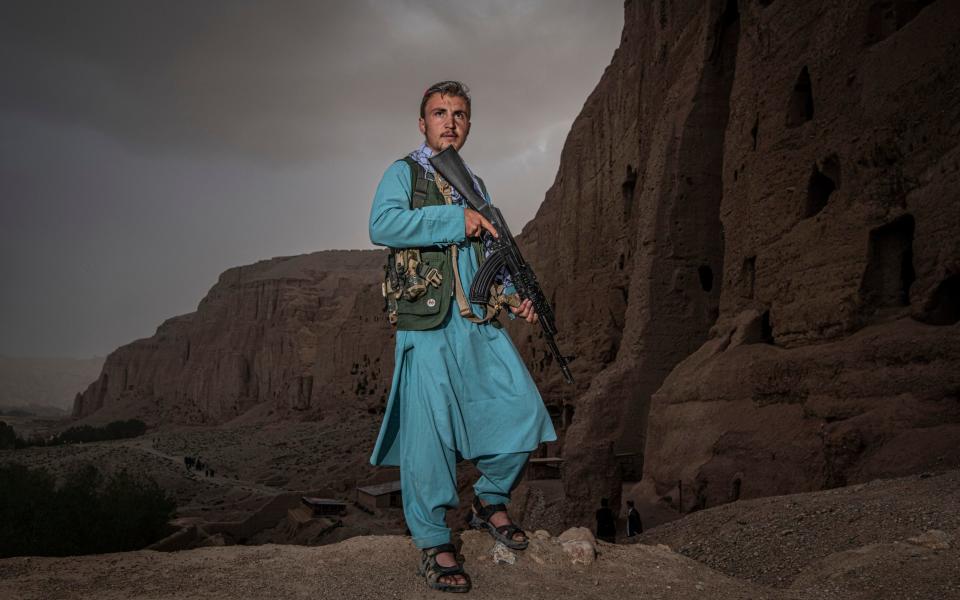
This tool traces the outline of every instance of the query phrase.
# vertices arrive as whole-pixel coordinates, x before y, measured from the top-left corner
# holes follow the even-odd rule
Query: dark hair
[[[469,88],[461,82],[457,81],[442,81],[432,85],[424,92],[420,106],[420,117],[425,119],[425,107],[428,100],[433,94],[439,93],[442,95],[450,95],[464,98],[469,112],[471,105],[471,100],[469,94]]]
[[[634,501],[630,500],[628,500],[626,504],[630,507],[633,507],[634,505]]]

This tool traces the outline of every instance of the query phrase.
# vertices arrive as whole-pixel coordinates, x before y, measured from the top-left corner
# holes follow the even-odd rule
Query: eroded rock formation
[[[99,378],[77,397],[73,416],[80,418],[96,413],[99,421],[133,414],[154,423],[224,423],[258,405],[264,414],[269,411],[294,418],[315,417],[319,411],[332,407],[362,408],[374,414],[384,406],[392,372],[392,331],[382,316],[379,283],[385,254],[379,251],[326,251],[291,257],[280,257],[226,270],[193,312],[166,320],[153,336],[124,345],[109,355]]]
[[[956,462],[960,430],[960,335],[960,206],[957,202],[960,62],[957,58],[959,6],[949,2],[713,2],[626,2],[622,44],[574,125],[562,154],[560,170],[536,218],[523,232],[525,247],[557,305],[563,347],[576,349],[577,389],[566,388],[533,337],[519,340],[549,402],[574,415],[563,445],[578,449],[563,468],[571,518],[585,518],[604,491],[643,475],[651,494],[678,501],[677,482],[682,481],[684,511],[736,498],[819,488]],[[612,440],[622,470],[604,468],[611,454],[597,440]]]

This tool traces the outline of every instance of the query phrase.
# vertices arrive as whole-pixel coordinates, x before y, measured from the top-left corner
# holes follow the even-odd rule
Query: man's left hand
[[[518,317],[522,318],[531,323],[536,323],[538,319],[538,316],[533,307],[532,303],[529,299],[525,299],[521,303],[519,307],[510,307],[511,312]]]

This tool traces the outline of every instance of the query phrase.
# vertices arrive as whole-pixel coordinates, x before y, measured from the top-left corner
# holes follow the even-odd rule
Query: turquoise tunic
[[[433,419],[404,423],[403,435],[438,434],[445,445],[467,460],[488,455],[533,451],[541,442],[557,440],[556,434],[537,388],[514,345],[504,330],[488,325],[477,325],[461,317],[453,300],[448,315],[439,327],[425,331],[397,331],[393,379],[384,417],[370,462],[375,465],[399,465],[400,402],[415,397],[428,402]],[[455,205],[429,206],[414,210],[409,207],[412,194],[410,167],[403,161],[397,161],[387,169],[376,191],[369,222],[370,239],[374,244],[398,248],[458,243],[458,264],[463,287],[466,292],[478,268],[477,259],[465,236],[463,208]],[[482,317],[482,307],[473,304],[474,313]]]

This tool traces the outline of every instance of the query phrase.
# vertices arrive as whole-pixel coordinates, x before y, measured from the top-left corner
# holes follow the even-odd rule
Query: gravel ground
[[[74,558],[14,558],[0,561],[0,597],[21,600],[95,599],[103,600],[195,598],[233,600],[237,598],[318,599],[442,598],[446,596],[426,588],[423,579],[415,574],[417,555],[408,538],[396,536],[356,537],[338,544],[313,548],[271,545],[252,547],[203,548],[175,553],[138,552]],[[722,599],[790,599],[799,597],[788,591],[768,590],[748,582],[737,581],[661,547],[600,545],[601,555],[592,565],[573,565],[554,539],[535,551],[542,565],[528,549],[514,565],[494,564],[488,553],[494,542],[482,532],[464,533],[463,553],[475,587],[468,597],[483,599],[523,598],[529,600],[564,598],[619,599],[633,598],[672,599],[699,597]]]
[[[777,588],[815,588],[825,592],[839,587],[866,598],[960,598],[960,472],[955,470],[888,480],[876,480],[868,483],[825,491],[740,501],[693,514],[643,533],[640,543],[668,545],[676,551],[728,575]],[[937,549],[935,541],[925,544],[909,541],[931,531],[941,531],[947,547]],[[834,586],[830,579],[846,581]]]

